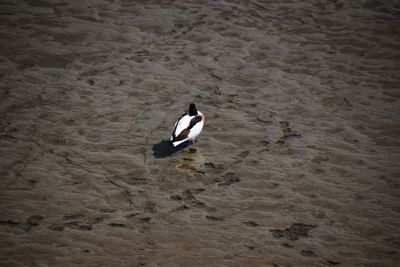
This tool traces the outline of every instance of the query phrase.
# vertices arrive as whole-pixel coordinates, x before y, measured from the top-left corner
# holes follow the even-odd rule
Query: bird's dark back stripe
[[[202,120],[202,117],[198,115],[199,116],[196,116],[191,120],[188,128],[187,129],[189,130],[193,128],[196,124]]]

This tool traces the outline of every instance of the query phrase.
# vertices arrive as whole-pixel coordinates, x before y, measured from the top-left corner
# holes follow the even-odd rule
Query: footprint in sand
[[[180,194],[173,195],[169,198],[176,201],[179,201],[184,203],[183,205],[179,207],[174,209],[173,211],[180,211],[189,209],[190,206],[194,207],[201,208],[205,207],[206,205],[194,196],[206,190],[202,188],[191,188],[193,189],[189,189],[185,190]]]
[[[274,237],[279,238],[285,237],[289,240],[296,240],[300,238],[309,237],[308,232],[309,234],[309,231],[318,226],[316,225],[298,223],[293,223],[290,227],[283,230],[279,229],[273,229],[269,231],[272,232]]]

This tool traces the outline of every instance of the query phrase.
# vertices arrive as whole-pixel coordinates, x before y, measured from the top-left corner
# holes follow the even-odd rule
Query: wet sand
[[[92,1],[21,1],[5,0],[0,3],[0,173],[0,266],[353,266],[396,266],[400,261],[400,166],[400,90],[400,5],[394,1]],[[174,122],[193,101],[206,116],[206,123],[197,143],[170,154],[165,144]]]

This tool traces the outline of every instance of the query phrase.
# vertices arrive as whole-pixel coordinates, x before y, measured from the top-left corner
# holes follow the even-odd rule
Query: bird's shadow
[[[162,141],[156,144],[154,144],[152,150],[153,150],[153,154],[155,158],[164,158],[169,156],[189,146],[190,142],[188,141],[181,144],[175,147],[167,140],[162,140]]]

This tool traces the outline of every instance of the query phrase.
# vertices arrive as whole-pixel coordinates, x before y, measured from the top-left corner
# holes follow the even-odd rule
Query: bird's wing
[[[183,128],[184,126],[183,124],[182,127],[182,131],[178,132],[180,131],[175,132],[177,133],[174,139],[174,141],[177,141],[182,140],[188,137],[189,134],[191,129],[198,123],[202,120],[202,117],[200,116],[195,116],[190,119],[189,123],[186,122],[187,127]]]
[[[177,141],[182,140],[186,138],[188,138],[190,131],[196,124],[202,120],[202,117],[198,115],[193,117],[187,116],[183,117],[180,121],[178,121],[175,127],[175,130],[173,134],[173,141]]]
[[[188,115],[189,114],[185,113],[181,115],[179,119],[175,122],[174,127],[172,134],[172,137],[175,138],[185,127],[186,122]]]

